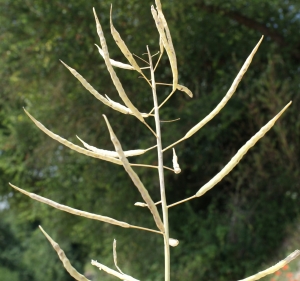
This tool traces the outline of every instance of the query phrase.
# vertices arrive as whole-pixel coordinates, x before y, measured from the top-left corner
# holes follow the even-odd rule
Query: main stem
[[[157,140],[158,164],[159,177],[161,197],[162,210],[163,214],[163,220],[165,232],[163,235],[164,237],[164,242],[165,264],[165,281],[170,281],[170,258],[169,235],[168,211],[166,200],[165,190],[164,175],[163,162],[163,158],[161,138],[161,133],[160,124],[159,111],[156,92],[156,86],[153,66],[152,59],[148,46],[147,47],[151,74],[152,88],[154,105],[155,119],[156,130]]]

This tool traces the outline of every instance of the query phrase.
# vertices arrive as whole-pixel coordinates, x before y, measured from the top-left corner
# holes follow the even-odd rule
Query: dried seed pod
[[[126,171],[135,185],[138,189],[142,197],[147,204],[149,209],[151,212],[153,216],[155,222],[159,230],[164,233],[164,225],[161,219],[156,206],[155,205],[147,190],[143,184],[138,176],[131,167],[124,153],[120,143],[113,131],[108,120],[105,115],[103,115],[109,131],[111,139],[114,145],[116,151],[119,155],[119,157]]]
[[[93,265],[99,268],[99,270],[102,270],[109,274],[114,276],[122,280],[127,281],[140,281],[128,275],[120,273],[100,263],[96,261],[92,260],[91,263]]]
[[[11,184],[9,185],[13,187],[13,188],[26,195],[33,199],[51,206],[57,209],[70,213],[74,215],[80,216],[95,220],[101,221],[112,224],[117,225],[121,227],[128,228],[132,226],[130,224],[120,221],[116,220],[112,218],[95,214],[83,211],[63,205],[51,200],[33,193],[30,193],[18,187]]]
[[[110,156],[102,154],[102,155],[85,149],[72,143],[47,129],[43,124],[38,121],[24,109],[25,112],[29,117],[35,124],[36,126],[49,136],[55,140],[70,148],[71,149],[76,151],[82,154],[96,158],[114,163],[119,165],[123,165],[122,164],[120,160]]]
[[[133,56],[129,50],[125,43],[122,39],[119,33],[115,28],[113,25],[112,20],[112,6],[111,4],[110,17],[110,23],[111,33],[117,45],[123,54],[124,55],[135,70],[142,74],[142,72],[140,68],[136,62]]]
[[[111,65],[116,67],[128,70],[134,70],[134,67],[128,64],[123,63],[116,61],[112,59],[110,59],[110,61]],[[96,44],[94,45],[97,47],[100,54],[104,59],[104,53],[102,49]]]
[[[106,156],[118,158],[119,157],[118,153],[114,151],[110,151],[96,148],[96,147],[90,145],[85,142],[77,136],[76,136],[82,143],[87,149],[104,156],[104,157]],[[142,155],[143,154],[149,150],[150,150],[156,147],[157,145],[154,146],[147,149],[140,149],[134,150],[124,151],[124,153],[126,157]]]
[[[172,158],[173,166],[174,170],[176,174],[178,174],[182,171],[181,170],[178,163],[178,158],[176,154],[174,147],[173,150],[173,160]]]
[[[212,188],[225,177],[228,173],[232,171],[233,169],[239,162],[246,153],[247,153],[249,149],[255,145],[259,139],[260,139],[273,127],[275,123],[278,119],[283,113],[291,104],[291,100],[279,113],[264,126],[243,146],[241,147],[235,155],[218,174],[214,176],[211,180],[202,187],[199,190],[196,194],[197,197],[199,197],[206,193],[206,192]]]
[[[185,136],[179,140],[165,148],[165,149],[162,150],[165,151],[170,148],[179,143],[189,138],[216,116],[227,103],[234,93],[240,81],[250,65],[253,58],[255,54],[263,39],[263,35],[248,57],[237,75],[228,91],[227,92],[225,96],[221,101],[214,109],[211,113],[210,113],[202,120],[187,132]]]
[[[177,86],[177,90],[185,92],[191,99],[193,97],[193,93],[185,86],[178,84]]]
[[[290,262],[299,256],[300,256],[300,251],[298,250],[296,250],[288,256],[283,260],[282,260],[273,266],[256,274],[251,276],[244,279],[238,280],[241,281],[254,281],[258,280],[279,270],[289,263]]]
[[[178,73],[176,56],[174,51],[173,44],[171,47],[170,45],[167,38],[164,30],[163,19],[160,17],[161,13],[156,12],[152,4],[151,9],[151,10],[156,26],[158,31],[162,42],[165,49],[169,58],[170,63],[173,77],[173,88],[172,92],[174,92],[176,89],[178,82]]]
[[[133,114],[130,109],[118,103],[117,103],[105,98],[88,83],[76,70],[70,67],[65,63],[61,60],[60,60],[65,67],[73,74],[88,91],[95,97],[103,103],[108,106],[115,110],[120,112],[124,114]]]
[[[113,253],[114,263],[116,267],[121,274],[124,274],[120,268],[119,267],[117,263],[117,256],[116,245],[116,241],[114,238],[113,247]]]
[[[142,115],[138,110],[132,103],[127,96],[120,81],[115,72],[111,64],[110,60],[107,46],[105,38],[99,21],[94,8],[93,8],[96,24],[97,32],[100,39],[101,46],[103,51],[104,58],[106,66],[110,74],[112,80],[121,98],[125,104],[133,113],[133,115],[137,117],[141,122],[145,123],[145,121]]]
[[[62,249],[60,248],[59,244],[54,241],[40,225],[39,227],[40,229],[45,236],[48,240],[54,249],[57,253],[60,260],[62,261],[63,265],[70,275],[75,279],[79,281],[91,281],[88,279],[83,275],[78,272],[71,264],[69,260]]]

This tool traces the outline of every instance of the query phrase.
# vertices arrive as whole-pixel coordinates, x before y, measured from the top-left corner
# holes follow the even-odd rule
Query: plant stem
[[[161,200],[163,216],[163,220],[165,232],[163,236],[164,236],[164,242],[165,264],[165,281],[170,281],[170,258],[169,235],[168,214],[168,210],[166,200],[165,189],[164,178],[163,159],[160,124],[159,111],[156,92],[156,86],[155,81],[154,70],[153,66],[152,59],[148,46],[147,48],[149,59],[151,75],[152,88],[154,105],[155,119],[156,130],[157,140],[158,162],[159,179],[160,185],[161,196]]]

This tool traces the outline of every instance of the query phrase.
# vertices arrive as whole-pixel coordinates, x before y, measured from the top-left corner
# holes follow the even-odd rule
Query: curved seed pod
[[[123,63],[116,61],[112,59],[110,59],[110,61],[111,65],[119,68],[130,70],[134,70],[134,67],[128,64]],[[96,44],[94,45],[97,47],[100,54],[104,59],[104,53],[102,49]]]
[[[160,17],[160,13],[157,13],[152,4],[151,9],[151,10],[156,26],[158,31],[162,42],[165,49],[169,58],[170,63],[173,77],[173,88],[172,92],[174,92],[176,89],[178,82],[178,75],[177,62],[174,50],[172,48],[169,43],[164,30],[163,21]]]
[[[113,25],[112,18],[112,6],[111,4],[110,15],[110,23],[111,33],[117,45],[123,54],[127,59],[131,65],[132,65],[135,70],[142,74],[142,72],[140,68],[136,62],[133,56],[129,50],[125,43],[122,39],[119,33],[115,28]]]
[[[68,272],[75,280],[82,281],[91,281],[88,279],[83,275],[78,272],[71,264],[69,260],[62,249],[60,248],[59,244],[54,241],[40,225],[39,227],[40,229],[45,236],[48,240],[58,255],[60,260],[62,261],[63,265]]]
[[[279,270],[285,266],[287,264],[296,258],[300,255],[300,251],[298,250],[296,250],[288,256],[283,260],[279,262],[273,266],[256,274],[251,276],[244,279],[238,280],[241,281],[255,281],[260,279]]]
[[[243,76],[247,70],[255,54],[263,39],[263,35],[248,57],[242,67],[225,96],[212,112],[207,115],[207,116],[191,129],[187,132],[185,136],[179,140],[162,150],[165,151],[170,148],[179,143],[189,138],[193,135],[211,120],[216,116],[227,103],[234,93],[241,80]]]
[[[119,267],[117,263],[117,258],[116,243],[117,242],[114,238],[113,247],[113,253],[114,263],[116,267],[121,274],[124,274],[120,268]]]
[[[256,144],[258,140],[262,138],[274,125],[277,120],[290,105],[292,102],[290,101],[280,112],[256,133],[245,145],[241,147],[235,155],[222,170],[207,183],[202,187],[199,190],[196,194],[196,197],[199,197],[206,193],[206,192],[212,188],[225,177],[228,173],[232,171],[233,169],[239,162],[242,158],[248,151],[248,150]]]
[[[177,85],[177,90],[185,92],[191,99],[193,97],[193,93],[185,86],[178,84]]]
[[[145,121],[142,115],[138,110],[132,103],[127,96],[120,81],[115,72],[110,62],[108,50],[105,38],[99,21],[94,8],[93,8],[96,24],[97,32],[100,39],[101,46],[103,51],[104,58],[106,66],[110,74],[112,80],[121,98],[127,107],[132,111],[134,116],[136,116],[141,122],[145,123]]]
[[[129,281],[140,281],[128,275],[120,273],[100,263],[96,261],[92,260],[91,263],[93,265],[99,268],[99,270],[102,270],[109,274],[114,276],[122,280]]]
[[[105,155],[101,155],[97,153],[84,149],[83,148],[72,143],[47,129],[45,126],[38,121],[24,109],[25,112],[29,117],[35,124],[36,126],[49,136],[55,140],[70,148],[71,149],[76,151],[82,154],[96,158],[114,163],[119,165],[123,165],[122,164],[120,160],[110,156]]]
[[[123,151],[120,143],[113,131],[108,120],[107,119],[105,115],[103,115],[109,131],[111,139],[114,145],[116,151],[119,155],[119,157],[126,171],[135,185],[138,189],[144,200],[147,203],[148,207],[152,214],[154,218],[156,224],[160,231],[164,233],[164,226],[157,209],[147,190],[144,186],[137,174],[134,171],[131,167]]]
[[[76,136],[82,143],[86,148],[92,151],[103,155],[117,158],[119,157],[118,153],[114,151],[110,151],[96,148],[96,147],[90,145],[85,142],[77,136]],[[126,157],[142,155],[143,154],[149,150],[150,150],[156,147],[156,145],[154,146],[144,150],[142,149],[134,150],[124,151],[124,153]]]
[[[132,113],[129,108],[105,98],[88,83],[76,70],[70,67],[61,60],[60,60],[65,67],[73,74],[88,91],[95,97],[103,103],[108,106],[115,110],[120,112],[124,114],[132,114]]]
[[[207,123],[215,116],[219,113],[221,109],[225,106],[228,101],[232,96],[236,90],[237,87],[243,76],[247,70],[252,61],[253,58],[258,48],[262,41],[263,37],[263,35],[247,59],[239,72],[237,76],[234,80],[230,88],[223,99],[222,100],[212,112],[208,115],[200,122],[190,130],[186,133],[185,138],[189,138],[190,137]]]
[[[173,166],[174,170],[176,174],[178,174],[182,171],[181,170],[178,163],[178,158],[176,154],[174,147],[173,150],[173,160],[172,158]]]
[[[20,188],[9,183],[13,188],[26,195],[33,199],[51,206],[57,209],[70,213],[74,215],[80,216],[95,220],[101,221],[112,224],[117,225],[121,227],[128,228],[132,226],[124,222],[113,219],[109,217],[99,215],[83,211],[63,205],[51,200],[41,196],[26,191]]]

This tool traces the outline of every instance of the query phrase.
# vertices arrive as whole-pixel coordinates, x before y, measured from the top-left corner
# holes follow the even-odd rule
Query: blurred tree
[[[286,226],[294,222],[299,214],[300,119],[299,76],[300,21],[298,1],[265,1],[175,0],[163,2],[164,11],[171,30],[178,60],[180,83],[189,87],[195,93],[192,101],[178,91],[161,111],[164,121],[180,117],[180,121],[163,126],[163,142],[165,146],[183,136],[187,130],[212,110],[225,94],[242,64],[263,33],[266,37],[235,95],[221,113],[192,138],[177,146],[177,154],[183,171],[179,176],[167,172],[167,199],[171,203],[193,194],[225,165],[240,147],[285,105],[289,100],[293,100],[293,105],[278,123],[222,182],[203,197],[181,206],[170,209],[171,235],[181,241],[181,245],[172,250],[173,280],[195,280],[204,279],[233,280],[254,272],[270,259],[278,254],[276,250],[284,240]],[[76,154],[44,135],[31,123],[22,111],[22,105],[48,128],[77,144],[76,134],[91,145],[112,150],[112,146],[101,115],[105,113],[110,119],[125,149],[151,146],[155,142],[151,134],[133,118],[113,112],[93,98],[57,60],[61,59],[76,69],[100,92],[118,101],[118,97],[101,58],[93,44],[98,42],[91,7],[95,7],[101,20],[112,58],[126,62],[109,34],[109,1],[40,1],[0,0],[0,55],[1,92],[0,109],[0,194],[9,204],[9,210],[1,211],[3,218],[9,212],[8,219],[0,227],[6,230],[1,237],[1,253],[9,253],[12,244],[19,266],[10,265],[10,254],[0,256],[7,260],[0,269],[14,280],[26,280],[21,274],[25,268],[29,280],[68,280],[67,275],[48,243],[36,229],[38,224],[42,224],[46,231],[56,239],[80,271],[92,257],[112,265],[112,239],[117,238],[120,264],[124,270],[143,280],[158,280],[163,274],[162,242],[155,235],[123,229],[69,215],[28,199],[10,189],[7,184],[8,180],[27,190],[79,209],[110,216],[136,224],[153,227],[152,219],[147,211],[133,206],[134,202],[141,200],[122,168]],[[158,37],[150,11],[151,1],[125,0],[113,0],[113,17],[115,25],[133,53],[141,55],[147,43],[153,52],[158,50]],[[143,113],[152,108],[150,91],[136,73],[118,70],[118,74],[129,96]],[[156,171],[137,168],[138,173],[155,200],[159,197]],[[157,71],[162,83],[171,81],[171,72],[165,55]],[[153,150],[135,161],[155,164],[156,155]],[[161,102],[168,93],[169,88],[162,86],[158,95]],[[164,161],[170,166],[171,154],[167,151]]]

